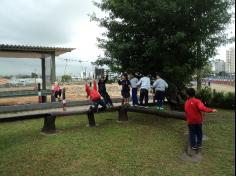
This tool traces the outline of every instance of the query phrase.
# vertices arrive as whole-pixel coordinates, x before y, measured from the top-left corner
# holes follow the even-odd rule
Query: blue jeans
[[[156,96],[157,104],[158,107],[162,107],[164,103],[165,93],[164,91],[156,91],[155,96]]]
[[[107,108],[105,103],[102,99],[98,99],[98,100],[93,101],[93,106],[95,107],[93,107],[95,111],[98,111],[98,106],[101,105],[102,106],[101,110],[103,110]]]
[[[133,105],[138,105],[137,91],[137,88],[132,88],[132,101]]]
[[[188,127],[189,129],[189,134],[190,146],[193,147],[201,146],[202,144],[202,135],[203,137],[202,128],[202,124],[192,124],[190,125],[189,123]]]

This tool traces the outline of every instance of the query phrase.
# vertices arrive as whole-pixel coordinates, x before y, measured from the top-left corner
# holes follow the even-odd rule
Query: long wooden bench
[[[123,121],[128,121],[128,112],[133,112],[149,114],[157,115],[163,117],[170,118],[174,118],[182,120],[185,120],[185,117],[184,112],[172,111],[169,112],[165,111],[161,111],[154,109],[148,109],[141,107],[133,107],[125,105],[123,106],[117,106],[109,108],[105,110],[98,110],[100,111],[96,112],[95,113],[93,109],[84,110],[59,112],[39,113],[33,113],[17,115],[17,114],[0,118],[0,122],[7,122],[20,120],[33,119],[40,118],[44,118],[44,124],[42,129],[40,130],[44,133],[53,133],[57,132],[55,123],[56,117],[64,116],[83,115],[87,115],[88,119],[88,123],[90,127],[92,127],[96,126],[95,117],[94,119],[94,114],[101,113],[109,112],[113,112],[117,111],[118,113],[118,121],[125,122]]]

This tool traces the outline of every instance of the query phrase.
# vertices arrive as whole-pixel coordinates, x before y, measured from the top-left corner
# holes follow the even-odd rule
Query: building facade
[[[235,73],[235,48],[233,47],[229,48],[231,49],[226,50],[226,58],[225,71],[228,73]]]
[[[226,68],[225,63],[223,60],[218,59],[214,61],[214,69],[215,73],[225,72],[225,66]]]

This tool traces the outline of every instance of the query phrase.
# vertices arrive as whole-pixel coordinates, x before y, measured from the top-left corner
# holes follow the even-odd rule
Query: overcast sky
[[[56,60],[57,66],[56,70],[58,75],[64,74],[65,68],[65,58],[82,60],[87,61],[95,61],[99,55],[103,54],[102,50],[98,49],[96,38],[100,36],[104,29],[100,28],[95,22],[91,22],[88,14],[92,14],[94,12],[99,16],[105,15],[97,8],[93,5],[92,1],[88,0],[0,0],[0,44],[36,45],[45,46],[72,47],[77,49],[71,52],[72,53],[64,54]],[[17,70],[21,73],[30,73],[35,70],[38,70],[38,63],[36,67],[31,61],[32,65],[31,70],[26,71],[23,67],[24,59],[20,69],[12,69],[11,63],[15,60],[10,59],[8,60],[0,58],[0,74],[7,73],[12,74],[17,73]],[[79,74],[85,66],[89,67],[87,63],[82,64],[75,62],[68,62],[66,73]],[[230,46],[225,46],[218,49],[219,55],[215,57],[217,58],[225,59],[225,50]],[[235,29],[234,24],[229,27],[229,33],[234,36],[235,35],[234,30]],[[95,0],[99,2],[101,0]]]
[[[94,12],[100,17],[103,13],[98,8],[93,5],[92,1],[88,0],[12,0],[0,0],[0,44],[11,44],[44,46],[71,47],[77,49],[70,53],[62,55],[57,59],[57,74],[61,74],[64,73],[66,63],[65,58],[82,60],[87,61],[95,61],[99,55],[102,55],[102,50],[98,48],[96,38],[99,37],[104,30],[98,26],[96,22],[91,22],[88,14],[92,14]],[[8,60],[4,59],[0,60],[0,74],[6,73],[13,74],[17,72],[17,70],[21,73],[30,73],[34,70],[37,70],[38,64],[28,71],[22,68],[23,66],[18,69],[10,69],[12,68],[10,63],[14,62],[13,58]],[[88,63],[81,64],[78,62],[68,62],[66,72],[69,73],[79,74],[82,67],[88,66]],[[21,62],[25,62],[25,60],[21,60]],[[29,62],[32,64],[33,67],[33,62]]]

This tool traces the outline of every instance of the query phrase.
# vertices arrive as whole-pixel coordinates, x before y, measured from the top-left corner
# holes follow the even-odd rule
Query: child
[[[61,101],[61,95],[62,91],[59,85],[58,86],[58,82],[54,82],[54,84],[52,86],[52,93],[53,93],[55,98],[59,101]]]
[[[118,83],[119,85],[123,85],[122,86],[121,94],[123,98],[122,102],[122,106],[124,104],[129,104],[130,90],[130,84],[131,86],[129,79],[128,81],[128,76],[126,73],[122,75],[122,80],[119,80]]]
[[[155,89],[155,98],[157,101],[157,109],[161,110],[165,109],[163,107],[165,95],[165,91],[168,87],[168,85],[165,80],[163,80],[157,73],[156,77],[156,81],[154,82],[152,87]]]
[[[146,75],[148,74],[144,74],[147,76],[143,76],[139,81],[137,84],[139,87],[140,85],[140,105],[143,106],[147,106],[148,104],[148,94],[150,87],[151,89],[150,78]],[[145,100],[144,104],[143,105],[143,100]]]
[[[193,150],[196,150],[201,148],[202,146],[202,129],[203,117],[201,111],[206,112],[214,112],[218,111],[216,109],[212,109],[205,107],[203,103],[199,99],[195,98],[195,90],[192,88],[188,88],[186,91],[187,95],[187,99],[184,106],[185,110],[186,118],[188,125],[189,131],[189,135],[190,145]]]
[[[101,98],[101,96],[97,90],[97,87],[95,79],[93,82],[93,89],[90,89],[89,85],[86,82],[85,89],[87,93],[87,98],[90,97],[90,100],[93,101],[94,107],[92,108],[96,111],[98,110],[98,106],[100,105],[102,106],[102,110],[105,110],[106,109],[106,105]]]
[[[103,98],[105,102],[105,104],[111,107],[113,107],[113,104],[111,99],[109,95],[106,90],[106,85],[105,85],[108,80],[108,76],[107,74],[105,79],[104,75],[102,75],[98,82],[98,89],[100,94]]]
[[[133,106],[138,105],[137,90],[138,90],[137,86],[138,80],[138,78],[136,78],[135,74],[131,74],[131,80],[130,80],[132,91],[132,102]]]

